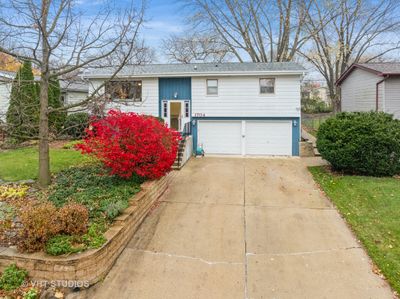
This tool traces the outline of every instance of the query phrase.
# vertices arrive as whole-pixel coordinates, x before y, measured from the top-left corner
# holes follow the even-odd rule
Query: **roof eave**
[[[255,71],[233,72],[191,72],[169,73],[159,73],[149,74],[127,75],[126,74],[120,75],[116,75],[115,78],[152,78],[175,77],[193,77],[216,76],[267,76],[272,75],[270,76],[279,75],[302,75],[307,72],[304,70],[291,70],[289,71]],[[104,79],[108,78],[113,74],[83,74],[83,78],[90,79]]]
[[[378,76],[382,76],[391,75],[393,74],[386,74],[370,68],[363,66],[359,64],[353,63],[337,80],[335,83],[336,86],[340,86],[343,82],[353,71],[353,70],[357,68],[377,75]]]

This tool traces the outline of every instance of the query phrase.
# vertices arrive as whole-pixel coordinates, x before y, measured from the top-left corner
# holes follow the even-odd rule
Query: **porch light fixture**
[[[297,127],[297,120],[293,120],[293,126],[296,127]]]
[[[176,91],[175,91],[174,96],[175,100],[178,96],[178,92]]]
[[[192,121],[192,125],[195,126],[196,124],[196,120],[193,119]]]

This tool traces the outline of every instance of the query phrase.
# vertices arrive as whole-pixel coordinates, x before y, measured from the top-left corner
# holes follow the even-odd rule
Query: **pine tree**
[[[7,125],[7,131],[10,137],[14,139],[18,142],[21,142],[33,138],[37,138],[38,134],[39,120],[39,90],[37,85],[34,80],[34,76],[32,70],[32,66],[30,61],[25,61],[18,71],[12,85],[9,107],[6,115]]]
[[[62,107],[63,104],[61,100],[61,95],[60,84],[58,79],[52,80],[50,80],[49,84],[48,99],[49,107],[53,108],[57,108]],[[61,111],[63,112],[51,112],[49,115],[49,125],[50,131],[56,134],[61,131],[61,130],[63,126],[67,115],[65,111]]]

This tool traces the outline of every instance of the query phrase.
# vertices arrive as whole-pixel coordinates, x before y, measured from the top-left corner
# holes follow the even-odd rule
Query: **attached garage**
[[[288,156],[293,155],[292,150],[292,120],[199,120],[197,131],[198,137],[197,144],[202,146],[206,154],[220,154],[243,155],[252,155],[256,156],[267,155],[283,155]]]

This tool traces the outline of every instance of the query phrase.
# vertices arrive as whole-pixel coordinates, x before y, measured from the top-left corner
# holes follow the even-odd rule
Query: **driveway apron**
[[[385,281],[373,273],[369,258],[332,205],[318,189],[301,158],[207,158],[192,159],[178,173],[166,194],[161,198],[159,204],[145,220],[104,281],[89,290],[87,298],[184,298],[330,298],[393,298],[391,290]]]

